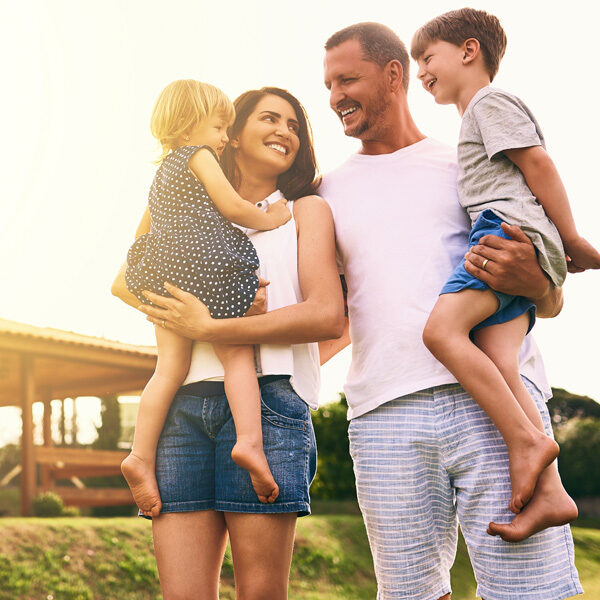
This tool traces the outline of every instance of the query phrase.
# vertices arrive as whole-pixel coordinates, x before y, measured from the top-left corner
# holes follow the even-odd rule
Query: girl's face
[[[249,116],[243,129],[237,138],[233,139],[231,144],[235,149],[235,158],[239,167],[250,166],[268,170],[275,175],[282,174],[291,168],[297,155],[300,145],[300,141],[298,135],[300,126],[294,109],[288,101],[276,95],[267,95],[258,102],[254,110]]]
[[[184,137],[184,141],[183,145],[197,146],[206,145],[210,147],[220,156],[229,140],[227,133],[227,129],[230,124],[222,115],[215,114],[195,126],[186,134],[189,140]]]

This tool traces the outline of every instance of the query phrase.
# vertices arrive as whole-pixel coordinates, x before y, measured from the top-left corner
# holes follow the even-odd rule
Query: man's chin
[[[347,137],[359,138],[368,131],[369,127],[367,123],[360,123],[352,127],[344,127],[344,132]]]

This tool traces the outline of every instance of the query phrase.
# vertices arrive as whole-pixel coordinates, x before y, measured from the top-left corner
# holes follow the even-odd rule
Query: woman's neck
[[[241,172],[241,181],[239,186],[236,190],[241,197],[254,204],[263,200],[277,190],[277,178],[266,178],[257,176],[247,172]]]

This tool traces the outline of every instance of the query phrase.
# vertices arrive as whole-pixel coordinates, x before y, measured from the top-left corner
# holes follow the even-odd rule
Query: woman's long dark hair
[[[317,168],[313,145],[312,132],[304,108],[296,98],[286,90],[274,87],[264,87],[259,90],[250,90],[240,95],[234,102],[236,114],[235,120],[228,133],[230,139],[237,137],[245,127],[248,118],[262,98],[269,95],[275,95],[287,101],[294,108],[299,124],[298,134],[300,143],[298,153],[290,169],[278,177],[277,186],[287,200],[292,200],[315,193],[320,183],[320,179],[315,179]],[[236,190],[241,182],[241,174],[234,158],[234,150],[227,144],[221,158],[221,165],[225,174]]]

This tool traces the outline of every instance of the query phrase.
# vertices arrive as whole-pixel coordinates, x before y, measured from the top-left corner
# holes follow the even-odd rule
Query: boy
[[[569,255],[569,270],[574,272],[600,267],[600,254],[577,232],[565,191],[557,171],[546,152],[540,128],[528,108],[515,96],[489,86],[495,75],[506,47],[506,36],[497,18],[482,11],[466,8],[444,14],[421,27],[413,38],[411,54],[419,65],[418,78],[439,104],[455,104],[463,118],[458,148],[459,173],[458,186],[460,203],[467,209],[473,225],[469,240],[469,248],[487,234],[507,237],[500,224],[504,222],[521,227],[535,245],[541,267],[555,286],[563,285],[567,270],[564,251]],[[529,300],[496,292],[465,271],[463,260],[445,285],[424,329],[423,340],[428,349],[452,373],[492,420],[502,435],[508,447],[512,493],[509,508],[518,515],[511,524],[489,523],[488,534],[501,536],[505,541],[518,542],[543,529],[568,523],[577,516],[577,508],[562,486],[555,462],[559,447],[544,431],[539,411],[520,378],[518,366],[518,352],[524,337],[535,321],[535,307]],[[493,272],[494,263],[486,258],[482,267]]]

